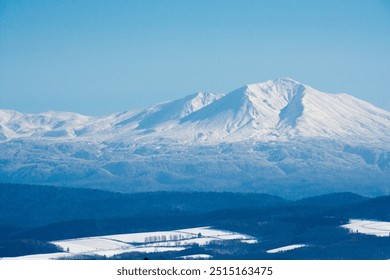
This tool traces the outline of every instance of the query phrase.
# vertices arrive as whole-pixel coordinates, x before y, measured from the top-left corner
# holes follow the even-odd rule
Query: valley
[[[264,194],[216,193],[205,192],[189,193],[170,192],[160,193],[125,194],[86,189],[0,184],[0,257],[6,259],[12,258],[21,259],[156,259],[160,260],[175,259],[356,259],[390,259],[390,243],[388,233],[390,218],[390,196],[369,198],[350,193],[336,193],[296,200],[288,200]],[[368,224],[370,229],[366,231]]]

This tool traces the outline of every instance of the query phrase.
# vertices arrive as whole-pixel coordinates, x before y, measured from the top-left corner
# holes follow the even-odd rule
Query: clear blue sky
[[[99,115],[144,107],[167,100],[175,99],[198,91],[227,92],[246,84],[282,77],[289,77],[310,85],[324,92],[346,92],[390,111],[390,1],[369,0],[365,1],[284,1],[280,0],[234,1],[223,0],[169,1],[163,0],[139,1],[12,1],[0,0],[0,108],[29,112],[39,112],[51,110],[70,111],[93,115]]]

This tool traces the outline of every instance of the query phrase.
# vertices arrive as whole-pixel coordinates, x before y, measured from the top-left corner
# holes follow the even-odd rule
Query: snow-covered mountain
[[[287,196],[296,196],[348,190],[364,194],[390,194],[390,113],[346,94],[327,94],[288,78],[244,86],[227,94],[207,93],[200,92],[180,99],[156,105],[139,112],[127,112],[100,117],[83,116],[75,113],[53,112],[38,114],[24,114],[8,110],[0,110],[0,181],[68,185],[107,188],[122,191],[177,190],[220,190],[269,192]]]
[[[390,138],[389,122],[390,118],[389,112],[380,109],[346,94],[326,94],[290,79],[280,79],[258,84],[248,85],[232,92],[210,105],[182,119],[182,124],[191,123],[191,129],[197,133],[207,133],[214,136],[214,140],[229,139],[240,141],[245,137],[254,138],[261,141],[269,139],[280,140],[294,137],[318,137],[348,142],[355,141],[377,141],[381,146],[383,141],[388,142]]]
[[[168,122],[177,120],[185,117],[212,103],[223,95],[219,94],[211,93],[206,93],[198,92],[198,93],[191,95],[185,97],[181,99],[156,105],[149,108],[145,110],[133,117],[117,124],[119,126],[130,123],[137,123],[136,129],[152,129],[156,128],[160,125]]]

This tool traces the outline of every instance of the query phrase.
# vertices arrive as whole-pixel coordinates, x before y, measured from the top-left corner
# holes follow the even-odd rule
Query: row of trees
[[[202,236],[201,233],[195,234],[188,233],[184,234],[178,233],[180,234],[170,234],[169,236],[165,235],[163,235],[149,236],[145,237],[144,242],[147,243],[160,242],[175,241],[186,240],[195,238],[199,238]]]

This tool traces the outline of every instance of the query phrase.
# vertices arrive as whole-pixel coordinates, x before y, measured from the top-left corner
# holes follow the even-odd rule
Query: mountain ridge
[[[84,116],[76,113],[60,112],[49,112],[37,114],[23,114],[15,111],[5,110],[0,110],[0,141],[20,137],[65,137],[92,136],[96,132],[100,138],[115,133],[131,132],[128,137],[141,137],[155,133],[162,133],[162,137],[175,138],[183,138],[188,145],[188,135],[195,140],[200,134],[206,136],[203,141],[231,141],[241,141],[240,137],[230,137],[231,134],[243,129],[244,138],[253,137],[257,140],[275,140],[274,136],[287,139],[294,136],[335,138],[345,140],[356,134],[361,138],[372,141],[378,138],[390,145],[390,113],[384,110],[346,94],[332,94],[322,93],[308,86],[289,78],[283,78],[270,81],[246,85],[227,94],[199,92],[176,100],[164,102],[150,107],[140,112],[123,117],[128,113],[98,117]]]
[[[349,191],[367,196],[390,194],[390,113],[347,94],[327,94],[288,78],[243,86],[226,94],[200,92],[175,100],[161,103],[137,112],[130,111],[99,117],[84,116],[75,113],[55,112],[36,114],[24,114],[13,111],[0,110],[0,182],[48,184],[91,187],[128,192],[169,190],[190,191],[214,190],[219,191],[259,192],[296,197],[334,192]]]

